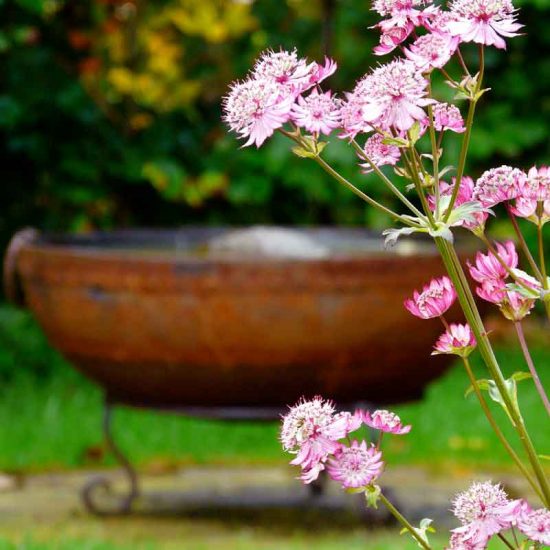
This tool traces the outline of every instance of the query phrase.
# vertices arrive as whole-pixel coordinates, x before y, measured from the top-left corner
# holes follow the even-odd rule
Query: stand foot
[[[98,476],[88,481],[81,491],[81,498],[88,512],[99,516],[112,515],[122,515],[127,514],[131,511],[132,505],[138,496],[139,492],[137,474],[129,461],[114,441],[111,429],[111,422],[114,405],[107,400],[105,401],[102,427],[104,436],[108,449],[114,456],[122,468],[128,483],[128,489],[126,494],[122,495],[115,495],[113,490],[111,481],[108,477],[102,476]],[[97,501],[98,491],[117,497],[117,503],[113,506],[105,507]]]

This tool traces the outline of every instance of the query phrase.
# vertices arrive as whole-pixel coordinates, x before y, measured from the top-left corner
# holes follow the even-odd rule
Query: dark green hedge
[[[107,108],[87,91],[79,69],[91,54],[86,48],[76,47],[70,33],[74,31],[89,37],[101,37],[102,25],[122,3],[112,0],[72,2],[57,0],[0,0],[0,92],[1,192],[0,239],[3,243],[18,226],[29,225],[58,230],[135,225],[169,225],[191,223],[297,223],[382,224],[354,198],[331,182],[315,166],[291,156],[285,142],[276,138],[261,150],[241,149],[233,137],[227,136],[220,122],[220,98],[229,80],[244,75],[258,51],[268,46],[298,47],[303,53],[319,59],[331,34],[331,52],[342,67],[331,83],[337,90],[347,89],[375,62],[369,53],[377,36],[367,28],[375,22],[367,0],[313,1],[258,0],[253,4],[253,14],[257,21],[255,29],[220,43],[212,43],[200,36],[180,34],[186,52],[182,62],[191,77],[206,84],[202,93],[188,105],[167,110],[137,105],[151,119],[146,128],[130,132],[124,122],[136,106],[116,100]],[[509,41],[508,53],[495,50],[487,54],[489,84],[492,89],[480,106],[477,127],[473,138],[470,171],[474,174],[488,166],[506,162],[525,167],[536,161],[550,163],[550,0],[523,0],[520,19],[526,26],[526,35]],[[357,174],[353,158],[343,143],[334,137],[327,155],[347,173],[381,194],[375,181]],[[140,3],[148,18],[176,0]],[[335,5],[332,18],[323,22],[323,9]]]

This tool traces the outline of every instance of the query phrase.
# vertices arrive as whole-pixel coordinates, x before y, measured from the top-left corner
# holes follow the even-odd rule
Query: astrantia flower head
[[[439,33],[429,33],[416,39],[412,45],[404,50],[405,56],[415,64],[421,72],[426,72],[436,68],[441,68],[445,66],[457,49],[458,43],[458,38],[453,36]]]
[[[522,170],[504,165],[485,171],[476,182],[474,190],[473,198],[480,201],[483,206],[491,207],[501,202],[514,199],[519,195],[526,179],[526,175]]]
[[[380,134],[375,134],[368,138],[364,147],[364,153],[372,162],[376,166],[393,165],[397,164],[401,156],[400,150],[397,146],[383,143],[384,137]],[[369,173],[373,171],[372,166],[367,162],[360,164],[364,173]]]
[[[528,220],[536,225],[543,225],[550,221],[550,199],[541,202],[536,200],[522,197],[518,197],[513,206],[510,206],[509,211],[515,216],[527,219]]]
[[[391,52],[400,44],[405,41],[414,29],[414,24],[406,19],[395,23],[384,32],[382,32],[379,45],[374,48],[373,52],[377,55],[384,55]]]
[[[455,496],[453,500],[453,505],[452,512],[460,521],[464,525],[483,518],[489,513],[498,510],[509,502],[508,497],[505,492],[499,484],[495,484],[488,481],[472,483],[469,489]]]
[[[293,90],[299,92],[308,81],[311,74],[312,67],[307,63],[306,59],[298,57],[296,49],[290,52],[283,50],[277,52],[269,50],[262,53],[254,66],[252,74],[254,78],[266,81],[273,81],[284,87],[287,86]]]
[[[507,48],[503,37],[513,37],[518,35],[518,30],[523,26],[516,22],[514,8],[511,0],[453,0],[450,4],[450,10],[456,17],[457,21],[448,23],[447,27],[452,34],[459,37],[464,42],[473,42],[503,49]]]
[[[442,131],[449,130],[458,133],[463,133],[466,129],[464,125],[464,121],[459,109],[454,105],[446,103],[438,103],[433,106],[434,126],[437,131]]]
[[[345,489],[356,489],[368,486],[380,476],[382,472],[384,464],[382,460],[382,454],[373,446],[368,447],[365,441],[360,442],[353,440],[350,447],[341,444],[327,463],[327,472],[332,479],[339,482]]]
[[[372,414],[368,411],[360,411],[364,424],[370,427],[386,433],[391,433],[396,435],[400,435],[409,433],[411,429],[411,425],[403,426],[402,422],[398,415],[388,410],[375,410]]]
[[[296,125],[315,135],[323,134],[327,135],[340,124],[340,106],[337,100],[333,98],[331,92],[321,93],[315,88],[307,98],[299,96],[297,102],[293,107],[291,116]]]
[[[254,144],[258,147],[290,118],[290,113],[294,98],[281,96],[280,90],[277,84],[273,82],[249,79],[241,83],[237,83],[233,85],[230,92],[224,99],[223,108],[224,114],[223,118],[233,132],[237,133],[242,138],[248,138],[244,146],[248,146]]]
[[[270,81],[278,84],[283,95],[292,94],[296,96],[320,82],[335,72],[337,66],[333,60],[325,57],[325,64],[321,65],[315,62],[309,64],[306,59],[298,57],[296,49],[290,52],[283,50],[277,52],[269,50],[261,54],[252,71],[252,77],[264,81]]]
[[[492,252],[485,254],[478,252],[476,256],[475,266],[468,263],[470,274],[475,281],[482,283],[488,280],[500,279],[504,279],[509,275],[506,269]],[[515,269],[518,264],[518,255],[513,241],[508,241],[504,243],[496,243],[496,250],[499,257],[509,269]]]
[[[400,13],[407,13],[416,8],[422,7],[424,5],[431,3],[431,0],[374,0],[371,8],[383,17],[394,16]]]
[[[444,550],[486,550],[486,543],[476,543],[470,540],[465,539],[464,535],[460,533],[453,533],[450,538],[449,545]]]
[[[429,284],[424,286],[422,292],[414,291],[412,299],[405,300],[404,305],[412,314],[420,318],[426,319],[438,317],[442,315],[449,309],[456,299],[456,291],[451,281],[446,275],[438,279],[433,279]]]
[[[531,540],[550,546],[550,511],[546,509],[539,509],[523,514],[518,523],[519,530]]]
[[[462,522],[462,526],[452,531],[463,536],[465,540],[475,544],[485,544],[490,537],[509,527],[516,522],[523,509],[523,502],[519,500],[510,501],[500,485],[489,482],[482,483],[475,483],[466,491],[457,495],[453,502],[453,513]]]
[[[530,313],[536,301],[540,294],[542,288],[540,282],[521,270],[515,269],[513,271],[516,278],[522,283],[523,287],[521,292],[517,290],[509,288],[502,279],[488,279],[476,288],[476,292],[482,299],[497,304],[502,314],[508,319],[514,321],[520,321]]]
[[[415,121],[426,121],[427,117],[423,107],[435,102],[427,97],[427,81],[419,72],[411,61],[401,59],[397,59],[389,63],[376,68],[359,81],[352,94],[354,101],[360,105],[362,122],[369,125],[373,125],[385,129],[394,128],[400,131],[405,131],[411,128]]]
[[[334,404],[319,397],[310,400],[302,400],[292,407],[284,417],[280,437],[284,450],[298,455],[290,464],[301,466],[304,471],[303,479],[310,482],[316,478],[321,469],[318,464],[325,461],[338,447],[337,441],[358,428],[362,421],[349,413],[335,413]]]
[[[440,336],[434,347],[434,352],[431,354],[454,354],[462,357],[466,357],[476,348],[476,340],[468,324],[450,324],[448,329]]]
[[[550,167],[546,166],[542,166],[541,168],[533,167],[529,170],[523,186],[521,189],[521,197],[537,201],[545,201],[550,200]]]

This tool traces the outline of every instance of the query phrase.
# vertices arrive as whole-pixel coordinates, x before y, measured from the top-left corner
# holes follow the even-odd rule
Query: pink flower
[[[550,221],[550,199],[542,202],[532,199],[522,197],[518,197],[515,202],[514,205],[509,207],[510,212],[517,217],[525,218],[537,225],[543,225],[549,221]],[[542,209],[540,206],[542,203]]]
[[[514,205],[510,207],[510,211],[516,216],[528,219],[535,224],[544,224],[550,221],[550,167],[544,166],[540,168],[532,167],[529,171],[525,180],[519,191],[519,193]]]
[[[456,291],[451,281],[448,277],[444,276],[439,279],[433,279],[429,284],[424,286],[421,293],[415,290],[413,294],[413,298],[405,300],[404,305],[412,314],[420,318],[425,319],[433,318],[441,316],[449,309],[456,299]]]
[[[414,26],[409,20],[403,20],[391,26],[386,32],[382,32],[379,45],[375,47],[373,51],[377,55],[384,55],[391,52],[400,44],[406,40],[414,28]]]
[[[394,128],[398,131],[405,131],[411,128],[415,121],[426,121],[427,116],[422,107],[435,102],[427,97],[427,81],[418,71],[413,63],[407,60],[397,59],[389,63],[376,68],[360,80],[351,94],[347,96],[347,102],[353,102],[353,111],[358,117],[353,122],[353,128],[346,128],[347,117],[343,115],[345,129],[349,132],[367,131],[374,126],[384,129]]]
[[[515,10],[510,0],[453,0],[450,4],[450,10],[457,17],[457,21],[448,23],[447,27],[453,35],[458,36],[462,42],[473,42],[503,49],[507,48],[506,43],[502,37],[513,37],[518,35],[517,31],[523,26],[515,20]]]
[[[334,72],[336,64],[327,58],[323,68],[316,63],[308,63],[305,58],[299,58],[295,49],[291,52],[283,50],[276,52],[269,50],[262,53],[254,66],[252,73],[252,78],[265,82],[271,82],[278,85],[280,94],[284,96],[291,95],[295,97],[313,86]]]
[[[531,540],[550,546],[550,511],[546,509],[539,509],[534,511],[530,511],[524,515],[517,523],[519,530]]]
[[[224,99],[223,105],[224,119],[231,131],[235,132],[242,138],[248,138],[244,146],[248,146],[254,144],[258,147],[290,118],[290,113],[294,98],[290,96],[281,96],[280,89],[276,83],[250,79],[240,83],[233,84],[230,92]]]
[[[491,251],[486,254],[479,252],[476,255],[475,265],[468,264],[470,274],[476,282],[483,283],[487,280],[504,279],[508,276],[508,272]],[[515,245],[512,241],[508,241],[503,244],[496,242],[496,251],[501,259],[510,270],[516,268],[518,264],[518,256],[516,250]]]
[[[489,539],[501,531],[509,528],[516,522],[523,512],[523,501],[519,500],[510,501],[500,485],[488,482],[475,483],[466,491],[457,495],[453,502],[453,513],[461,521],[462,526],[452,531],[462,537],[464,541],[474,545],[485,545]]]
[[[499,304],[503,303],[506,299],[507,295],[507,288],[504,279],[487,279],[480,284],[476,289],[478,296],[483,299],[492,303]]]
[[[280,439],[284,450],[297,455],[291,462],[292,465],[301,465],[303,472],[302,479],[307,482],[315,480],[322,468],[318,463],[324,463],[330,454],[334,453],[339,447],[337,441],[345,437],[361,425],[361,420],[351,413],[336,413],[333,403],[323,400],[320,396],[308,401],[303,399],[290,409],[288,413],[284,416]]]
[[[374,0],[372,9],[383,17],[402,15],[403,16],[415,16],[418,12],[417,8],[427,4],[431,4],[431,0]]]
[[[355,439],[349,447],[342,445],[335,451],[334,456],[329,459],[327,466],[327,471],[330,477],[334,480],[340,482],[345,489],[356,489],[365,487],[369,485],[381,475],[384,464],[381,459],[383,455],[373,446],[367,447],[367,443],[363,441],[359,444]]]
[[[465,130],[464,121],[459,109],[455,106],[447,103],[438,103],[433,106],[434,126],[437,131],[441,131],[450,130],[457,133],[463,133]]]
[[[534,306],[536,298],[527,296],[515,290],[510,290],[502,279],[485,280],[476,290],[478,296],[487,301],[497,304],[504,317],[513,321],[519,321],[529,314]],[[525,282],[527,280],[524,276],[520,278]]]
[[[434,347],[434,352],[431,354],[454,354],[463,357],[467,357],[475,348],[477,344],[476,340],[468,324],[451,324],[447,330],[440,336]]]
[[[313,134],[317,135],[321,133],[327,135],[340,124],[340,108],[338,103],[332,96],[331,92],[320,93],[315,88],[306,99],[300,95],[293,107],[291,116],[296,125]]]
[[[482,174],[480,178],[476,181],[473,196],[474,200],[479,200],[484,207],[491,207],[501,202],[515,199],[520,194],[526,178],[526,174],[522,171],[518,169],[503,165],[499,167],[488,170]]]
[[[340,117],[343,130],[339,137],[342,138],[355,138],[358,133],[365,133],[373,131],[372,126],[365,121],[363,115],[363,106],[365,102],[362,96],[354,90],[352,93],[346,93],[346,100],[342,102],[340,110]]]
[[[486,543],[475,543],[471,541],[465,539],[464,535],[460,533],[452,533],[449,543],[445,550],[485,550],[487,546]]]
[[[411,425],[403,426],[402,422],[398,415],[388,410],[375,410],[372,414],[368,411],[358,411],[358,412],[362,419],[363,423],[370,427],[386,433],[391,433],[396,435],[400,435],[409,433],[411,429]]]
[[[315,62],[311,66],[311,74],[309,80],[309,85],[312,86],[317,84],[321,82],[333,74],[334,74],[337,69],[337,63],[333,60],[325,56],[324,65],[321,65]]]
[[[544,166],[538,169],[535,167],[530,168],[527,174],[527,177],[521,190],[521,196],[524,198],[531,199],[537,201],[545,201],[550,200],[550,167]]]
[[[418,37],[409,48],[404,49],[405,56],[415,64],[421,72],[426,72],[436,68],[441,68],[445,66],[457,49],[458,43],[458,38],[446,34],[436,33],[431,33]]]
[[[365,156],[369,158],[375,166],[393,165],[397,164],[401,156],[400,150],[397,146],[383,143],[384,137],[380,134],[375,134],[368,138],[364,147]],[[373,171],[371,165],[367,162],[359,164],[363,168],[363,173],[369,173]]]

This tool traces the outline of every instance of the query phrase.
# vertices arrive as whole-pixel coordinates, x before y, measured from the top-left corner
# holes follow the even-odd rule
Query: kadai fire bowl
[[[301,396],[320,394],[341,404],[359,403],[382,404],[419,398],[425,386],[442,373],[449,362],[448,356],[430,357],[431,347],[442,330],[439,320],[421,321],[404,310],[403,298],[444,270],[437,253],[428,242],[402,241],[395,249],[383,250],[381,238],[360,230],[338,229],[291,230],[268,228],[236,231],[222,228],[185,228],[173,231],[119,231],[76,236],[39,234],[27,229],[14,236],[4,264],[7,296],[30,309],[53,345],[84,374],[98,383],[112,403],[203,412],[254,408],[276,414]],[[260,241],[260,247],[250,247],[250,238]]]

